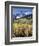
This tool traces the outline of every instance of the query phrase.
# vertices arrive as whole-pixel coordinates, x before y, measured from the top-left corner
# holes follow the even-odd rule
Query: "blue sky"
[[[18,17],[24,16],[21,14],[23,14],[27,15],[32,14],[32,8],[27,7],[29,8],[25,7],[27,8],[20,8],[16,7],[18,8],[12,8],[12,13],[13,17],[17,16],[16,17],[20,16]],[[19,14],[18,16],[16,15]]]

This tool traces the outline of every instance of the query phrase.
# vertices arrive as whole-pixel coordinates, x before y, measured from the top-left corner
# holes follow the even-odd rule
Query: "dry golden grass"
[[[14,23],[13,25],[13,29],[16,36],[20,35],[18,36],[22,35],[21,36],[23,35],[24,36],[29,36],[30,33],[32,36],[32,24],[23,23],[25,24],[21,23]]]

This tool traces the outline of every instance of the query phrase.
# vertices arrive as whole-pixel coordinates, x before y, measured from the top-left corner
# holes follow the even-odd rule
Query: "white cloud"
[[[25,12],[26,15],[28,15],[32,13],[33,12]]]
[[[15,17],[17,18],[21,18],[23,16],[21,15],[19,16]]]
[[[18,15],[16,18],[20,18]]]

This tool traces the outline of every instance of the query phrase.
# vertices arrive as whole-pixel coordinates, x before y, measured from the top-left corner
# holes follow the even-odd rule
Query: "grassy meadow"
[[[28,37],[32,36],[32,19],[24,18],[21,18],[14,20],[13,25],[13,37]]]

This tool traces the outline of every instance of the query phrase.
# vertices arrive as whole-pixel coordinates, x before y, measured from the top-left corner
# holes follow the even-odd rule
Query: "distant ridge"
[[[26,18],[31,19],[32,18],[32,14],[28,15],[25,15],[19,18],[15,18],[15,19]]]

